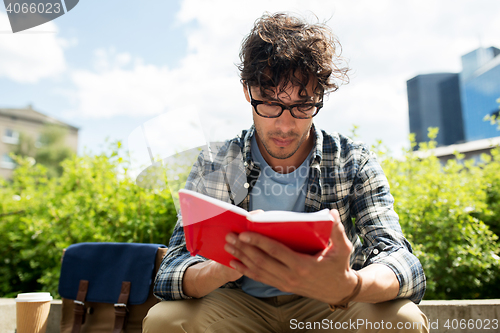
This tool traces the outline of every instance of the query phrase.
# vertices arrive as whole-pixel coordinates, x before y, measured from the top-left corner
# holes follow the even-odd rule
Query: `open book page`
[[[300,212],[282,211],[274,210],[272,211],[258,212],[251,214],[247,217],[250,221],[255,222],[279,222],[308,221],[312,222],[322,220],[329,220],[333,221],[333,218],[330,214],[328,208],[320,211],[311,213]]]
[[[249,231],[257,232],[280,242],[295,251],[307,254],[314,254],[324,249],[328,244],[333,222],[333,218],[327,209],[312,213],[301,213],[286,211],[269,211],[260,213],[252,214],[247,218],[252,221],[248,226]]]

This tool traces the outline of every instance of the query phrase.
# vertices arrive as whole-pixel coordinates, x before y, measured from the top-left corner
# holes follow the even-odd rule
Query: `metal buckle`
[[[116,303],[114,304],[115,310],[115,314],[117,315],[122,314],[120,315],[126,316],[129,311],[126,304],[124,303]]]
[[[79,300],[74,300],[74,303],[78,305],[84,306],[84,302],[78,301]]]

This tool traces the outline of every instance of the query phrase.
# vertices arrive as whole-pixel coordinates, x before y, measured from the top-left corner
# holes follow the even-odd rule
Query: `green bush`
[[[47,169],[30,158],[15,158],[18,164],[12,182],[0,181],[0,254],[2,262],[0,266],[0,297],[11,297],[20,292],[39,290],[49,291],[56,296],[62,250],[72,244],[80,242],[146,242],[167,244],[176,221],[175,209],[169,190],[149,190],[137,187],[127,174],[128,161],[121,157],[122,149],[119,143],[108,152],[95,156],[71,157],[62,163],[62,176],[50,178]],[[500,265],[498,237],[500,226],[500,149],[493,150],[492,157],[485,156],[482,162],[465,161],[459,156],[443,165],[435,156],[418,157],[413,151],[414,141],[411,146],[400,159],[380,153],[380,160],[389,180],[403,231],[412,245],[426,272],[428,288],[424,299],[500,298]],[[435,146],[432,140],[421,147],[424,151]],[[432,130],[430,137],[434,138],[438,130]]]
[[[62,162],[62,176],[50,178],[46,167],[34,163],[32,158],[16,158],[17,166],[11,184],[4,181],[0,182],[0,257],[3,262],[0,268],[0,297],[11,297],[20,292],[39,290],[49,291],[57,296],[57,288],[61,264],[62,250],[72,244],[82,242],[138,242],[167,244],[176,221],[176,212],[170,194],[167,190],[160,191],[146,190],[136,186],[127,174],[128,161],[120,156],[123,150],[119,142],[110,152],[95,156],[73,157]]]
[[[496,216],[491,212],[491,208],[499,209],[498,203],[488,199],[500,195],[499,162],[474,164],[473,160],[463,161],[460,156],[442,165],[438,158],[430,154],[426,157],[419,157],[410,149],[399,159],[388,157],[383,158],[381,163],[391,186],[391,192],[395,198],[395,209],[399,216],[403,232],[412,245],[415,253],[423,265],[427,278],[427,286],[426,299],[496,298],[500,295],[487,287],[495,284],[499,271],[499,255],[498,236],[481,220],[481,216]],[[435,141],[422,145],[423,151],[434,147]],[[489,184],[495,181],[494,194],[488,192]],[[437,130],[430,132],[431,139],[435,137]]]

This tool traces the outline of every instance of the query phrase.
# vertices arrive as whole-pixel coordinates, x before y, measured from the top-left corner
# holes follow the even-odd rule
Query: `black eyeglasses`
[[[255,111],[259,116],[267,118],[277,118],[281,116],[285,109],[288,109],[293,117],[299,119],[308,119],[313,117],[318,114],[319,110],[323,107],[323,101],[316,103],[303,103],[290,105],[288,106],[281,103],[269,101],[265,101],[257,100],[253,99],[249,85],[247,87],[251,101],[251,105],[252,105]]]

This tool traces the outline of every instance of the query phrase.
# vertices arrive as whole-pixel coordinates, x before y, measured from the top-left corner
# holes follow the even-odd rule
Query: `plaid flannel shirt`
[[[383,264],[394,270],[400,286],[397,298],[408,298],[418,304],[424,295],[426,284],[425,276],[420,262],[412,253],[412,247],[402,234],[398,216],[393,208],[393,198],[390,193],[388,181],[374,154],[365,146],[337,133],[331,135],[319,130],[313,125],[316,140],[315,149],[311,157],[305,205],[306,212],[314,212],[325,208],[338,210],[346,232],[354,248],[350,258],[351,268],[358,270],[373,263]],[[260,170],[251,157],[250,141],[255,129],[253,125],[248,131],[244,130],[240,136],[226,142],[214,156],[202,151],[193,167],[186,183],[186,188],[205,194],[226,202],[230,202],[248,210],[249,204],[249,192],[258,177]],[[182,224],[182,217],[179,212],[178,221],[169,243],[168,254],[164,259],[155,279],[154,294],[163,300],[190,299],[183,293],[182,284],[184,272],[190,266],[208,259],[198,256],[191,256],[187,249]],[[242,285],[237,281],[228,283],[222,287],[238,288]]]

